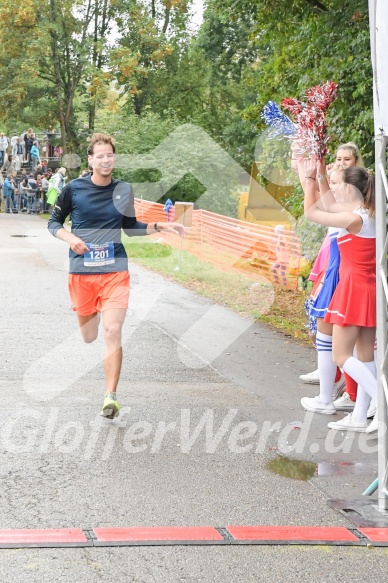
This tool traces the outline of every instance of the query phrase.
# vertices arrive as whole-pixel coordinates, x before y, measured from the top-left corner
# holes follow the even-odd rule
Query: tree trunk
[[[94,132],[95,127],[96,107],[96,102],[94,101],[92,101],[89,106],[89,113],[88,124],[90,131]]]
[[[97,71],[101,71],[104,63],[103,49],[98,44],[105,36],[108,30],[111,18],[109,12],[109,0],[102,0],[102,10],[95,10],[94,25],[94,42],[92,60],[93,65]],[[96,103],[97,95],[95,91],[92,91],[91,94],[88,111],[88,121],[90,130],[94,131],[96,114]],[[101,13],[101,21],[98,20]]]
[[[170,16],[171,8],[166,8],[165,14],[165,18],[162,30],[163,34],[165,34],[169,25]]]
[[[134,108],[135,114],[140,116],[142,112],[143,102],[142,104],[142,99],[138,96],[135,95],[134,98],[133,103],[134,101]]]

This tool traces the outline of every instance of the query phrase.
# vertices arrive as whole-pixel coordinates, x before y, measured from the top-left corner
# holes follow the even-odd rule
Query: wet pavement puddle
[[[313,477],[345,476],[352,475],[363,475],[373,473],[377,473],[377,464],[372,463],[358,462],[328,461],[315,463],[310,461],[287,458],[288,457],[280,455],[267,463],[266,468],[271,472],[278,475],[289,478],[306,481]]]

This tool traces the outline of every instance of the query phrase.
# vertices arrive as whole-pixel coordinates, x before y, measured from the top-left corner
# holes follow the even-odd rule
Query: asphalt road
[[[314,350],[204,299],[163,278],[131,264],[131,304],[123,331],[124,361],[118,394],[123,413],[114,423],[99,418],[104,389],[101,336],[91,346],[82,343],[67,293],[67,247],[47,233],[45,222],[37,216],[0,215],[0,282],[2,313],[0,328],[0,383],[2,388],[0,441],[1,529],[124,527],[128,526],[233,525],[355,526],[327,505],[327,498],[357,498],[377,475],[376,438],[328,431],[326,424],[332,417],[307,414],[300,407],[300,397],[314,395],[318,388],[300,384],[299,375],[315,368]],[[324,582],[339,580],[345,583],[378,582],[386,580],[387,550],[361,547],[249,546],[222,547],[144,547],[49,549],[0,549],[0,581],[5,583],[56,582],[236,582],[309,582],[315,577]],[[295,479],[306,466],[293,467],[281,458],[279,465],[294,477],[284,477],[271,471],[267,465],[281,454],[295,460],[316,463],[316,472],[310,480]]]

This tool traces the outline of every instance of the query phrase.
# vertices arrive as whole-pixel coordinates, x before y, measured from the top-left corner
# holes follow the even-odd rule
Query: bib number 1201
[[[106,242],[108,243],[101,244],[87,243],[89,250],[90,251],[84,254],[84,265],[87,266],[94,267],[107,265],[115,263],[114,252],[114,242]]]
[[[100,250],[90,251],[90,253],[91,259],[96,260],[101,260],[109,257],[109,252],[106,248],[105,250]]]

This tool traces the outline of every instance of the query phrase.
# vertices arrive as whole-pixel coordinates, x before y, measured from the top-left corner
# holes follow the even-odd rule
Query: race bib
[[[102,244],[86,243],[90,251],[84,254],[84,266],[91,267],[95,267],[109,265],[115,263],[114,250],[114,242],[107,242]]]

